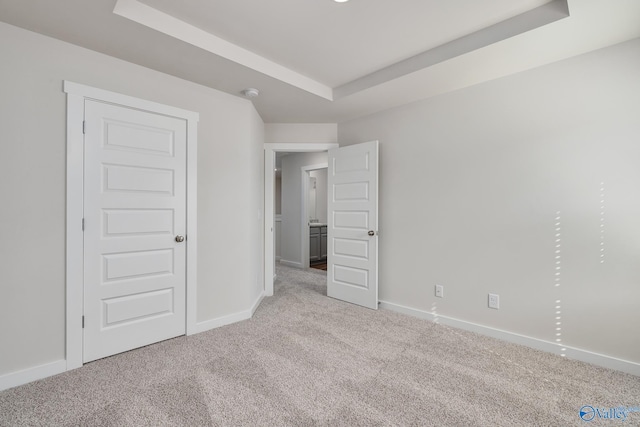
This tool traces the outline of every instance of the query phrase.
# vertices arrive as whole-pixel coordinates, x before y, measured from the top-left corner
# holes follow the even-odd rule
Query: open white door
[[[328,161],[328,245],[327,296],[377,310],[378,301],[378,140],[365,143],[329,150]]]

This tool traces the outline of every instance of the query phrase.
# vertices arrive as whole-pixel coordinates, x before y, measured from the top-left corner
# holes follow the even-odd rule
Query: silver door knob
[[[368,233],[369,236],[374,236],[375,234],[376,233],[372,230],[369,230]]]
[[[184,241],[185,239],[185,237],[181,235],[177,235],[175,238],[175,241],[179,243]]]

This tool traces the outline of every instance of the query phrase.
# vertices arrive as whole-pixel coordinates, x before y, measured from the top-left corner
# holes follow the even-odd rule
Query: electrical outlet
[[[493,294],[489,293],[488,296],[488,307],[491,308],[495,309],[499,309],[499,295],[497,294]]]
[[[441,298],[443,298],[443,286],[441,285],[435,285],[435,296]]]

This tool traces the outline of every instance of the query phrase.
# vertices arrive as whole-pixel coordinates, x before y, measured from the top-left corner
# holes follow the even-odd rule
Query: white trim
[[[264,298],[266,293],[261,292],[252,305],[250,309],[209,320],[196,323],[193,328],[192,334],[203,332],[220,327],[246,320],[250,319],[252,317]]]
[[[275,274],[275,198],[275,174],[274,170],[276,165],[275,151],[269,148],[264,144],[265,149],[264,158],[264,223],[263,227],[264,239],[263,237],[264,247],[263,253],[264,255],[263,264],[264,272],[263,276],[264,278],[263,291],[266,296],[273,296],[273,284],[275,280],[270,280]]]
[[[264,201],[265,205],[264,214],[264,224],[263,228],[264,236],[264,260],[263,264],[264,268],[264,292],[265,296],[272,296],[274,280],[269,279],[275,277],[275,250],[274,227],[274,220],[275,176],[274,172],[276,152],[316,152],[327,151],[332,148],[336,148],[340,145],[336,143],[264,143],[265,154],[264,159],[265,163],[264,172]]]
[[[303,264],[299,262],[291,261],[282,259],[278,262],[280,262],[280,264],[290,267],[299,269],[303,269],[305,268]]]
[[[311,171],[324,169],[328,169],[328,163],[321,163],[321,164],[302,166],[301,169],[301,188],[302,192],[301,201],[301,260],[302,268],[310,268],[310,238],[308,207],[309,181]]]
[[[281,214],[277,214],[275,215],[274,224],[274,232],[278,227],[277,223],[280,223],[280,230],[281,232],[282,222],[282,218]],[[282,259],[281,255],[277,255],[277,250],[274,250],[275,257],[275,261],[278,262]],[[274,243],[275,241],[275,236],[274,238]],[[282,242],[283,241],[279,242],[282,243]],[[282,240],[282,235],[281,238]]]
[[[19,386],[34,381],[65,372],[67,369],[67,360],[57,360],[59,361],[52,362],[6,374],[0,376],[0,391]]]
[[[193,330],[193,334],[199,333],[224,326],[242,321],[250,319],[252,315],[251,309],[235,313],[224,316],[196,323]]]
[[[84,153],[84,137],[82,127],[82,123],[84,119],[84,96],[67,92],[67,137],[66,228],[66,371],[82,366],[82,352],[83,340],[81,320],[83,313],[83,267],[84,245],[82,225],[83,211],[83,192],[84,177],[83,173]],[[67,82],[65,82],[65,90],[67,90]]]
[[[205,321],[196,323],[193,328],[192,334],[196,334],[227,325],[246,320],[251,318],[251,310],[246,310],[241,312],[235,313],[221,317],[212,319]]]
[[[67,93],[67,196],[66,213],[67,217],[66,248],[66,371],[82,366],[83,338],[81,319],[83,312],[83,233],[81,228],[84,206],[83,193],[84,135],[82,131],[85,100],[91,99],[187,120],[187,254],[186,275],[187,309],[185,333],[190,335],[196,332],[197,286],[197,129],[198,113],[80,84],[64,81],[63,91]]]
[[[197,220],[197,163],[198,159],[197,154],[197,125],[198,115],[195,120],[188,119],[187,124],[187,231],[186,242],[187,250],[186,279],[187,303],[186,317],[186,335],[193,335],[197,321],[197,249],[198,245]]]
[[[258,308],[265,297],[265,296],[264,292],[261,292],[256,299],[250,310],[250,318],[253,317],[253,316]]]
[[[179,108],[118,93],[80,84],[65,80],[63,83],[63,91],[68,94],[76,95],[83,98],[91,99],[135,108],[140,110],[163,114],[168,116],[180,118],[190,121],[199,122],[199,113]]]
[[[439,315],[426,311],[384,301],[380,301],[380,308],[389,310],[426,320],[453,327],[478,333],[508,342],[522,345],[550,353],[560,354],[560,348],[565,349],[564,353],[566,357],[595,365],[628,373],[633,375],[640,376],[640,364],[597,353],[582,349],[564,345],[560,346],[556,343],[490,327],[446,316]]]

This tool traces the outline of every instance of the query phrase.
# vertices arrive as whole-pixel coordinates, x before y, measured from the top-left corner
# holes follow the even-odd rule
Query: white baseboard
[[[261,292],[252,305],[250,309],[209,320],[197,323],[193,329],[189,334],[190,335],[206,331],[241,321],[250,319],[258,308],[265,296],[264,292]]]
[[[283,265],[291,267],[300,269],[304,269],[304,267],[302,263],[281,259],[280,262]]]
[[[34,381],[65,372],[67,367],[67,363],[66,360],[59,360],[54,362],[49,363],[6,374],[0,376],[0,391],[15,387]]]
[[[556,343],[522,335],[450,317],[435,314],[425,311],[388,302],[384,301],[380,301],[379,307],[430,321],[437,321],[441,324],[478,333],[496,338],[505,341],[522,345],[547,352],[556,354],[560,354],[562,349],[567,349],[563,352],[567,358],[586,362],[595,365],[628,373],[633,375],[640,376],[640,364],[597,353],[582,349],[572,347],[565,345],[560,346]]]
[[[264,298],[265,298],[265,293],[263,292],[261,292],[258,296],[256,300],[252,306],[250,310],[250,317],[252,317]]]
[[[59,360],[53,362],[11,373],[0,375],[0,391],[18,386],[67,371],[67,360]],[[251,318],[265,297],[264,292],[260,292],[250,309],[218,318],[202,322],[197,323],[189,335],[201,332],[249,319]]]
[[[196,324],[190,334],[190,335],[203,332],[220,327],[245,320],[250,319],[252,314],[251,310],[246,310],[239,312],[235,313],[221,317],[205,321],[196,323]]]

